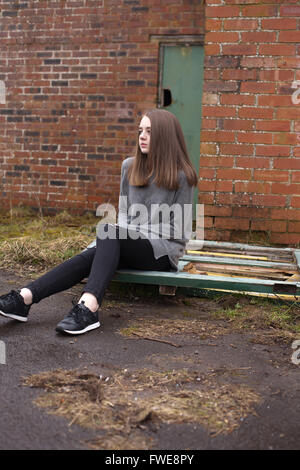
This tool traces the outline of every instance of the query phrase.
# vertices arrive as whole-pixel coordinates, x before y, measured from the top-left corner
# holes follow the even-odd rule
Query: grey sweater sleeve
[[[127,176],[128,162],[129,159],[127,159],[123,161],[121,169],[120,194],[119,192],[118,218],[118,225],[126,227],[127,225],[127,207],[128,185],[128,180]]]
[[[182,239],[187,241],[191,238],[192,230],[192,222],[193,214],[192,207],[193,201],[194,187],[190,186],[187,180],[185,173],[181,170],[179,178],[179,186],[178,190],[176,190],[173,204],[178,204],[181,208],[181,212],[182,216],[180,220],[180,226],[178,232],[182,234]],[[176,234],[177,226],[176,221],[174,221],[174,228]]]

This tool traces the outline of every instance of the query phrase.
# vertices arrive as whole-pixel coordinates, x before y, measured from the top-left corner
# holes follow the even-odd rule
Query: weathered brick
[[[300,31],[297,30],[293,31],[289,30],[291,31],[280,31],[278,41],[281,42],[300,43]]]
[[[245,169],[239,169],[235,168],[227,169],[222,168],[217,170],[217,178],[224,179],[229,179],[233,181],[236,180],[249,180],[251,177],[251,170]]]
[[[249,224],[250,222],[248,218],[242,219],[243,218],[239,218],[225,217],[227,218],[218,217],[215,221],[215,227],[217,228],[232,229],[245,230],[249,230]]]
[[[295,196],[291,198],[291,207],[294,208],[300,208],[300,196]]]
[[[282,5],[280,8],[280,15],[284,17],[287,16],[292,18],[297,17],[299,17],[300,13],[300,5],[297,5],[290,4],[286,5]]]
[[[262,28],[265,30],[296,30],[297,28],[297,18],[272,18],[268,19],[263,19],[261,20]]]
[[[248,157],[238,156],[236,159],[236,166],[238,167],[251,168],[261,168],[261,169],[265,168],[269,168],[270,164],[270,162],[268,158],[256,157]]]
[[[251,230],[259,231],[263,231],[276,232],[282,233],[287,231],[287,222],[285,221],[281,221],[275,220],[277,221],[261,220],[252,220],[251,223]]]
[[[272,193],[275,194],[288,194],[292,195],[296,194],[300,194],[300,184],[295,183],[291,184],[285,183],[287,184],[281,183],[272,183]]]
[[[257,145],[256,148],[256,155],[258,156],[279,157],[285,157],[290,155],[290,147],[286,146],[266,145]]]
[[[267,120],[266,120],[261,120],[263,121],[257,121],[256,124],[256,128],[257,130],[268,131],[285,131],[289,132],[291,129],[291,125],[290,121]]]
[[[288,182],[289,180],[289,172],[287,171],[281,171],[269,169],[270,170],[264,169],[265,170],[260,169],[256,169],[255,171],[254,169],[254,179],[256,180],[260,180],[276,182]]]
[[[270,17],[277,16],[277,14],[279,6],[277,5],[266,5],[268,4],[263,5],[263,4],[259,5],[255,4],[256,5],[248,5],[243,7],[242,10],[242,16],[247,17]]]
[[[293,45],[287,44],[261,44],[259,47],[259,53],[260,55],[281,56],[294,56],[296,53],[296,47],[293,43]]]
[[[242,144],[221,143],[220,146],[220,153],[226,155],[239,155],[237,156],[244,155],[253,155],[254,151],[254,145]]]
[[[2,203],[8,207],[10,190],[14,201],[37,203],[32,194],[37,191],[41,202],[51,212],[67,208],[75,211],[95,209],[98,204],[109,200],[117,206],[121,161],[134,153],[137,119],[145,109],[156,106],[159,71],[159,37],[203,35],[205,45],[202,127],[200,139],[199,201],[207,206],[205,235],[208,239],[247,241],[248,231],[267,232],[275,243],[295,242],[300,230],[299,161],[300,108],[292,100],[294,81],[300,80],[299,9],[297,0],[288,3],[274,0],[207,0],[206,5],[198,0],[135,1],[127,0],[113,9],[112,2],[68,0],[64,6],[55,2],[36,2],[34,10],[30,2],[4,2],[1,20],[0,80],[6,84],[6,104],[0,103],[0,123],[3,130],[0,151],[1,168],[5,173]]]
[[[289,207],[290,208],[276,209],[271,209],[271,218],[281,220],[279,219],[285,220],[300,221],[300,209],[293,209]]]
[[[202,106],[202,111],[204,116],[224,117],[233,117],[236,115],[236,111],[234,108],[230,107],[222,106],[224,107],[208,106]]]
[[[263,132],[238,132],[237,135],[237,141],[241,143],[246,143],[267,144],[271,144],[273,139],[272,140],[272,135],[271,133]]]
[[[235,182],[234,186],[235,188],[235,192],[237,193],[241,192],[242,193],[252,194],[250,193],[258,194],[262,194],[266,195],[271,193],[271,184],[269,183],[256,182],[250,181],[246,181],[248,182]]]
[[[300,170],[300,158],[276,158],[274,159],[273,160],[273,165],[275,169],[286,170]]]
[[[257,79],[257,71],[254,69],[225,69],[222,74],[222,78],[225,80],[236,80],[234,79],[241,80],[253,80]]]
[[[243,42],[264,43],[275,42],[277,33],[275,32],[257,31],[254,31],[250,32],[245,32],[241,33],[241,39]]]
[[[229,94],[223,94],[220,98],[220,102],[221,104],[234,105],[254,105],[255,103],[255,96],[253,95],[246,94],[244,95],[239,93],[237,94],[233,94],[227,93]]]
[[[241,118],[265,119],[269,119],[273,117],[274,111],[272,108],[254,107],[243,107],[238,110],[239,116]]]
[[[241,92],[244,93],[256,93],[258,92],[262,94],[263,93],[269,93],[271,94],[276,92],[276,83],[264,82],[246,81],[241,84]]]
[[[300,235],[297,233],[278,233],[272,232],[270,236],[270,242],[276,244],[281,244],[279,245],[285,244],[291,246],[297,246],[300,242]]]
[[[228,19],[224,20],[224,30],[240,31],[243,30],[256,31],[258,28],[259,24],[258,19],[252,18],[254,19],[250,19],[240,18],[238,19]]]
[[[284,207],[286,203],[287,200],[285,196],[280,196],[271,194],[269,195],[253,195],[253,200],[252,198],[253,204],[254,204],[258,206],[269,207]]]
[[[223,46],[223,50],[224,54],[228,55],[232,55],[251,56],[255,55],[257,50],[257,46],[254,44],[234,44],[230,45],[226,44]]]
[[[239,34],[235,32],[208,32],[205,37],[206,44],[211,42],[214,43],[234,43],[239,41]]]
[[[207,18],[229,18],[238,17],[240,12],[240,8],[237,6],[233,6],[235,7],[228,5],[224,6],[208,6],[206,9],[206,14]]]

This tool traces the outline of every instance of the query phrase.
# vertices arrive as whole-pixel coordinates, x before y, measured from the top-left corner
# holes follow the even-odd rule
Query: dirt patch
[[[76,370],[57,370],[29,376],[24,381],[24,385],[41,388],[46,392],[35,400],[35,404],[52,413],[68,418],[70,425],[75,424],[101,431],[101,436],[89,443],[90,447],[105,449],[149,449],[153,444],[152,430],[162,423],[197,423],[208,429],[213,436],[233,432],[250,413],[255,413],[255,406],[260,403],[261,397],[247,385],[240,383],[231,384],[218,381],[216,374],[201,374],[186,369],[158,372],[149,369],[133,370],[122,369],[113,373],[112,376],[104,376],[93,373]]]

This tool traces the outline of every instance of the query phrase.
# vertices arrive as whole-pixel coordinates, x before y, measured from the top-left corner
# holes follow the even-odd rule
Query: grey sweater
[[[133,186],[129,184],[128,175],[128,168],[133,162],[134,157],[129,157],[122,162],[119,205],[118,225],[135,231],[139,231],[142,238],[147,238],[152,245],[155,258],[157,259],[162,256],[168,255],[173,270],[177,271],[179,258],[184,254],[185,246],[192,234],[192,207],[194,187],[189,185],[184,171],[179,171],[179,186],[178,190],[170,190],[159,187],[154,183],[152,178],[147,186],[141,187]]]
[[[129,184],[128,175],[128,170],[133,161],[133,157],[129,157],[123,161],[121,171],[120,194],[119,201],[118,226],[128,229],[129,233],[138,232],[140,237],[148,239],[152,245],[155,258],[157,259],[165,255],[168,255],[172,269],[178,272],[178,263],[179,259],[184,253],[185,247],[192,234],[192,207],[194,187],[189,185],[184,172],[179,171],[179,186],[178,190],[170,190],[159,187],[150,178],[150,182],[147,186],[141,187],[133,186]],[[96,239],[86,247],[91,248],[96,246]]]

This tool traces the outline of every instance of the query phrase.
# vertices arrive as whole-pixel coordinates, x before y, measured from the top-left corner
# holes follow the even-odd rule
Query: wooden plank
[[[222,256],[227,255],[232,257],[245,256],[254,257],[258,259],[261,257],[267,260],[277,262],[295,262],[293,249],[287,248],[289,249],[254,246],[237,244],[232,244],[217,242],[211,246],[206,246],[210,243],[208,242],[203,243],[197,240],[190,240],[186,247],[186,253],[191,251],[193,252],[204,253],[211,256],[216,256],[219,254]]]
[[[257,260],[239,259],[239,265],[252,266],[257,266],[283,269],[292,270],[296,270],[296,264],[290,263],[283,263],[264,261]],[[187,261],[206,262],[214,264],[225,263],[231,265],[236,265],[238,261],[234,258],[232,258],[229,256],[221,259],[215,256],[214,257],[208,256],[201,256],[185,254],[181,259]]]
[[[300,271],[300,250],[294,250],[294,255],[296,259],[296,263],[298,268],[299,273]]]
[[[220,273],[224,275],[233,275],[237,274],[241,276],[246,275],[253,277],[263,278],[270,279],[280,279],[284,280],[288,279],[291,275],[296,274],[295,270],[288,271],[284,271],[280,269],[268,269],[259,267],[249,266],[239,266],[237,265],[233,266],[221,264],[216,266],[216,264],[212,265],[208,263],[190,262],[189,264],[185,265],[184,270],[193,273],[200,273],[204,274],[209,272]]]
[[[287,281],[293,282],[296,281],[296,282],[300,281],[300,274],[298,271],[297,273],[291,276]]]
[[[277,253],[281,252],[288,254],[293,254],[294,249],[290,248],[282,248],[263,246],[257,245],[253,245],[234,243],[225,242],[209,241],[204,241],[193,239],[195,240],[190,240],[187,244],[186,249],[196,249],[197,246],[200,249],[212,247],[215,248],[229,249],[240,250],[250,250],[270,252]]]
[[[221,257],[227,257],[234,258],[237,260],[249,259],[250,260],[256,260],[270,262],[274,262],[274,261],[282,263],[283,262],[292,262],[295,260],[291,257],[287,257],[271,256],[267,254],[265,257],[262,252],[259,257],[254,251],[252,254],[245,252],[242,254],[238,253],[234,253],[228,249],[226,252],[224,250],[219,252],[215,251],[211,251],[207,250],[208,251],[187,250],[185,254],[192,255],[200,256]]]
[[[186,250],[187,254],[191,254],[202,255],[209,254],[210,256],[221,257],[226,257],[230,256],[231,258],[242,259],[262,260],[267,261],[268,259],[267,257],[259,256],[247,255],[243,255],[229,252],[225,253],[220,252],[216,253],[212,252],[204,251]]]

